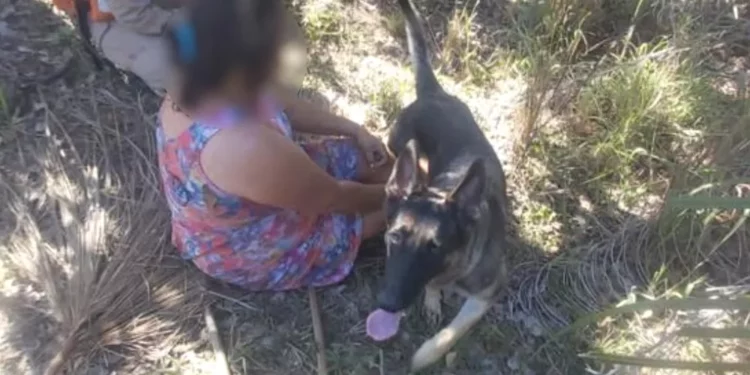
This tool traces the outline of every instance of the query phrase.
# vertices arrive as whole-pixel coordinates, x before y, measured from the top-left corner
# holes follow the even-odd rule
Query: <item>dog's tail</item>
[[[426,39],[424,31],[420,23],[420,19],[410,0],[398,0],[399,4],[406,20],[406,27],[408,38],[408,44],[413,66],[416,71],[417,97],[427,94],[442,91],[442,88],[437,79],[430,64]]]

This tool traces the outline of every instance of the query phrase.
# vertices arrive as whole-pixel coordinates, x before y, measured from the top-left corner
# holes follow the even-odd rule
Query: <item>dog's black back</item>
[[[415,71],[417,99],[402,111],[389,136],[388,147],[397,157],[396,166],[387,186],[388,198],[386,205],[388,217],[388,229],[386,240],[390,255],[386,265],[385,284],[378,298],[379,307],[391,311],[403,309],[415,299],[421,289],[429,283],[454,283],[470,294],[491,293],[498,279],[497,274],[503,260],[498,248],[505,240],[505,181],[500,161],[467,106],[457,98],[445,92],[435,76],[428,57],[426,40],[417,15],[409,0],[398,0],[406,19],[409,47]],[[428,165],[426,175],[419,167],[419,159],[427,159]]]
[[[452,164],[459,162],[467,163],[474,157],[486,159],[499,167],[500,163],[494,151],[476,122],[469,108],[457,98],[445,92],[436,77],[430,63],[426,39],[418,17],[409,0],[399,0],[399,4],[406,19],[410,56],[415,70],[417,100],[402,110],[388,141],[388,147],[397,155],[402,151],[408,140],[414,138],[418,139],[421,151],[428,155],[430,165],[429,172],[430,180],[440,175]],[[455,186],[455,180],[444,175],[442,181],[435,181],[448,186]],[[456,157],[463,153],[467,157]]]

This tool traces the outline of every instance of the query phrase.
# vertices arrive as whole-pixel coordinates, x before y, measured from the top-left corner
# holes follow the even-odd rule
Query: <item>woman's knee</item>
[[[115,22],[107,23],[92,23],[92,38],[94,44],[106,58],[119,68],[133,73],[141,79],[151,88],[161,94],[167,89],[171,75],[171,70],[163,38],[159,36],[152,36],[139,34]]]
[[[379,210],[363,215],[362,224],[363,230],[362,228],[363,239],[366,240],[372,238],[381,234],[385,229],[386,225],[386,221],[385,214],[384,210]]]

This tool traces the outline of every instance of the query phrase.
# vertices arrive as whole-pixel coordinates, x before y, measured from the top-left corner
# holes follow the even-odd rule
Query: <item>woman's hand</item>
[[[387,154],[384,145],[382,141],[367,131],[364,127],[360,127],[355,133],[354,137],[360,149],[365,156],[371,168],[376,168],[385,164],[387,160]]]

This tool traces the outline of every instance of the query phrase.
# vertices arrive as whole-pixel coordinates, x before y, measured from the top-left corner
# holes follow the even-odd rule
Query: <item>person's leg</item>
[[[367,240],[372,239],[382,234],[385,229],[386,225],[386,221],[385,212],[383,209],[381,209],[368,213],[362,216],[363,229],[362,230],[363,240]]]
[[[315,163],[337,179],[344,180],[361,181],[367,183],[382,183],[387,179],[390,172],[390,165],[374,169],[370,169],[366,161],[353,140],[345,138],[336,138],[301,142],[300,145]],[[361,213],[363,222],[363,239],[368,239],[378,235],[385,229],[385,213],[382,208],[374,211]],[[369,179],[374,181],[364,181]]]
[[[390,158],[384,165],[374,168],[370,167],[363,153],[362,153],[354,140],[350,138],[326,138],[307,141],[301,141],[300,144],[310,157],[330,174],[338,178],[345,179],[371,184],[382,184],[386,182],[390,176],[394,161]]]
[[[150,36],[139,34],[113,21],[108,23],[91,23],[92,44],[109,60],[119,68],[131,72],[143,80],[153,91],[162,97],[168,87],[171,76],[171,70],[166,47],[162,38],[158,36]]]
[[[99,22],[91,23],[92,43],[104,56],[119,68],[133,73],[140,78],[153,90],[162,97],[168,88],[172,77],[171,65],[169,61],[164,39],[160,36],[148,36],[137,33],[114,21],[107,23]],[[307,51],[303,32],[291,12],[288,9],[285,13],[284,42],[281,53],[278,77],[286,87],[295,90],[300,88],[307,69]]]
[[[284,16],[285,27],[284,28],[283,43],[281,47],[277,72],[277,79],[284,87],[294,92],[298,92],[302,86],[303,81],[307,71],[308,56],[307,55],[307,45],[304,34],[300,26],[291,11],[287,9]]]

